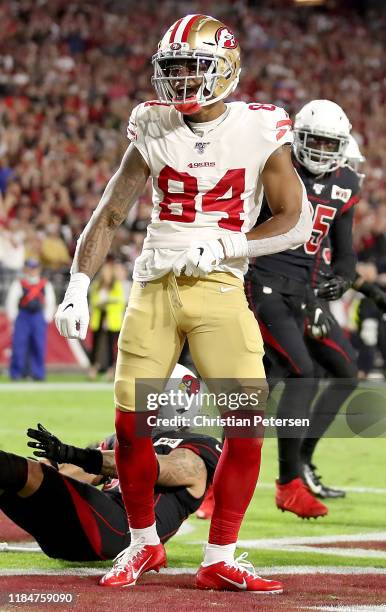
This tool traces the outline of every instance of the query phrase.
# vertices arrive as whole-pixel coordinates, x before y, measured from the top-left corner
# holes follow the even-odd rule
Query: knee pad
[[[114,385],[114,395],[115,405],[123,411],[135,411],[135,383],[134,379],[124,379],[116,378]]]

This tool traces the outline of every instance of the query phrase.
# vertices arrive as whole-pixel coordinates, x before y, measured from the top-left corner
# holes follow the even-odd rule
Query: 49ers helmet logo
[[[238,43],[233,33],[229,29],[225,27],[220,27],[217,31],[215,35],[215,40],[219,46],[228,49],[233,49],[237,47]]]

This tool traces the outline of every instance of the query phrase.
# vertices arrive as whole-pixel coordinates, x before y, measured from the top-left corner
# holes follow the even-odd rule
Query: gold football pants
[[[121,410],[144,410],[145,407],[135,405],[135,379],[168,379],[178,361],[186,336],[195,366],[203,379],[266,379],[262,362],[263,346],[257,322],[248,307],[241,280],[228,273],[214,272],[203,278],[175,277],[173,273],[145,284],[136,282],[133,285],[118,342],[118,352],[115,382],[115,403]]]

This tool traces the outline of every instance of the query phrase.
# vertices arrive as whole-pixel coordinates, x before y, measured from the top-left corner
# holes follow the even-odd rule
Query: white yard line
[[[179,529],[175,535],[173,536],[173,540],[175,539],[174,538],[191,534],[195,531],[196,531],[196,526],[187,521],[186,521],[181,524],[181,525]]]
[[[69,392],[70,393],[74,391],[91,391],[93,392],[103,390],[113,391],[113,383],[99,382],[25,382],[21,381],[17,383],[0,383],[0,392],[13,392],[36,391],[42,392],[55,391]]]
[[[294,545],[292,546],[283,546],[281,550],[288,553],[299,553],[329,555],[352,558],[372,559],[386,559],[386,552],[377,550],[357,548],[347,548],[331,547],[325,548],[323,547]]]
[[[386,569],[367,567],[343,567],[305,566],[278,566],[274,567],[256,567],[258,574],[263,575],[293,575],[322,574],[331,575],[335,574],[344,575],[386,575]],[[107,569],[82,567],[80,568],[52,569],[0,569],[0,577],[4,576],[34,576],[38,575],[45,576],[60,576],[64,575],[75,576],[96,576],[103,575]],[[170,575],[191,575],[197,573],[197,567],[193,568],[173,568],[161,569],[161,574]]]
[[[346,492],[351,493],[377,494],[382,494],[382,495],[386,494],[386,488],[362,487],[354,487],[342,485],[333,485],[337,488],[344,489]],[[275,484],[271,483],[258,482],[257,488],[269,489],[271,490],[275,489]]]
[[[299,545],[316,544],[325,544],[341,542],[357,542],[380,541],[386,541],[386,532],[368,532],[364,533],[343,535],[313,536],[303,536],[278,538],[245,540],[238,540],[238,547],[257,548],[280,548],[283,546]]]
[[[349,493],[372,494],[379,494],[383,495],[386,494],[386,488],[382,488],[362,487],[347,487],[343,485],[337,485],[336,484],[337,488],[342,488]]]
[[[329,555],[344,557],[368,559],[386,559],[386,551],[356,547],[354,543],[361,542],[377,541],[382,542],[386,542],[386,532],[364,533],[366,534],[341,535],[281,538],[250,540],[239,540],[237,544],[238,548],[265,550],[278,550],[289,553],[299,553]],[[0,542],[0,553],[25,552],[23,553],[38,552],[42,552],[40,548],[34,543],[14,543]],[[196,527],[188,523],[184,523],[175,537],[188,535],[195,531]],[[353,548],[341,548],[337,546],[329,547],[316,546],[319,544],[340,543],[348,543],[353,542]],[[187,545],[202,545],[206,543],[203,540],[197,541],[186,542]]]
[[[38,546],[36,542],[32,542],[18,543],[19,544],[4,542],[0,542],[0,552],[21,552],[26,553],[34,552],[43,553],[42,549]]]
[[[237,544],[237,548],[246,549],[271,550],[278,550],[288,553],[298,553],[330,555],[353,558],[372,559],[386,559],[386,551],[356,547],[354,543],[361,542],[369,542],[373,541],[386,542],[386,532],[372,532],[360,534],[319,536],[262,539],[246,540],[239,540]],[[342,548],[338,546],[326,547],[316,546],[319,544],[334,544],[339,542],[346,543],[353,542],[353,548]],[[201,545],[205,543],[203,540],[187,542],[188,545]]]
[[[365,604],[363,605],[352,605],[344,606],[346,605],[332,606],[321,606],[305,607],[302,609],[311,610],[315,610],[327,612],[375,612],[386,611],[386,605],[382,604],[378,605],[369,605]]]

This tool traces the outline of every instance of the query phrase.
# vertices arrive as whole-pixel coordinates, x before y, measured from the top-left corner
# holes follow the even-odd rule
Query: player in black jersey
[[[331,251],[327,235],[320,249],[320,262],[316,261],[317,271],[312,275],[314,280],[313,286],[318,294],[322,294],[326,299],[318,300],[318,306],[321,310],[323,318],[329,322],[327,327],[322,334],[320,329],[316,328],[316,333],[308,333],[307,344],[311,344],[311,353],[314,358],[316,367],[324,364],[323,355],[324,347],[326,343],[347,361],[355,362],[361,370],[360,354],[357,356],[348,338],[330,312],[329,301],[340,297],[346,285],[343,279],[335,276],[331,267]],[[315,495],[322,498],[344,497],[345,492],[325,485],[318,474],[313,458],[316,446],[334,419],[340,407],[339,401],[330,401],[333,392],[333,398],[339,399],[339,390],[335,390],[336,385],[341,384],[341,380],[330,383],[329,392],[320,394],[313,406],[310,425],[304,437],[300,450],[303,480]],[[359,264],[352,287],[367,297],[361,304],[368,304],[371,315],[382,321],[382,312],[386,312],[386,295],[382,289],[369,279],[365,279],[358,274]],[[346,166],[350,167],[357,175],[360,186],[365,178],[362,166],[365,160],[354,137],[350,135],[349,143],[344,153]],[[321,367],[321,377],[326,376],[326,370]],[[314,392],[318,394],[318,384]]]
[[[358,200],[359,182],[357,174],[347,166],[342,166],[351,126],[343,110],[336,104],[327,100],[316,100],[305,105],[296,117],[294,129],[295,139],[293,150],[294,164],[306,187],[308,198],[314,210],[313,232],[307,244],[296,249],[251,260],[246,279],[245,287],[250,306],[259,322],[265,345],[267,374],[272,386],[277,379],[285,379],[285,385],[276,414],[282,418],[307,416],[317,386],[312,348],[305,337],[307,322],[310,331],[320,328],[321,333],[316,360],[322,362],[331,377],[342,379],[325,390],[329,401],[340,405],[353,390],[357,372],[353,353],[340,346],[344,341],[343,337],[336,338],[336,345],[323,340],[329,321],[324,309],[320,308],[313,291],[322,257],[321,244],[328,234],[331,248],[331,269],[338,285],[337,291],[343,293],[354,279],[356,258],[352,246],[353,207]],[[279,476],[276,499],[277,506],[303,517],[317,517],[328,513],[327,507],[316,499],[304,485],[301,478],[300,449],[302,433],[280,431],[279,436]],[[263,210],[258,222],[266,220],[270,215],[267,203],[263,203]]]
[[[48,556],[73,561],[93,561],[113,558],[130,544],[130,533],[128,529],[127,518],[116,474],[113,446],[115,435],[104,440],[100,449],[82,449],[64,444],[39,424],[37,430],[28,430],[28,435],[35,441],[28,444],[37,448],[35,454],[44,457],[51,465],[0,451],[0,509],[19,526],[31,534]],[[165,542],[175,534],[185,519],[197,510],[212,479],[221,451],[221,444],[213,437],[174,430],[160,433],[153,437],[153,444],[158,460],[159,472],[154,499],[157,528],[161,541]],[[64,463],[58,470],[57,463]],[[103,489],[96,487],[103,482]]]
[[[301,477],[313,494],[320,498],[336,498],[345,496],[345,491],[324,485],[313,461],[313,457],[317,444],[332,423],[345,400],[354,390],[358,383],[357,356],[348,336],[343,330],[331,312],[328,302],[339,298],[350,285],[346,279],[334,274],[334,270],[331,266],[331,247],[328,235],[323,242],[320,249],[320,258],[316,259],[312,274],[312,287],[317,297],[309,300],[305,332],[305,342],[314,363],[313,396],[309,401],[313,411],[310,415],[310,424],[304,435],[300,448]],[[316,309],[318,309],[320,324],[316,322]],[[322,379],[322,389],[318,382]]]

